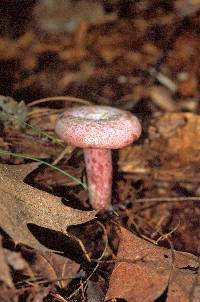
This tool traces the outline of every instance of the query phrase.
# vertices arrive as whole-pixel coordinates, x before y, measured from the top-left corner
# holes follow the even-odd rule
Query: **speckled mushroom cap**
[[[107,106],[102,106],[80,106],[69,109],[59,116],[56,125],[55,130],[57,134],[62,140],[70,145],[85,148],[96,148],[117,149],[128,145],[134,141],[137,140],[141,133],[141,126],[139,120],[132,114],[130,112]]]

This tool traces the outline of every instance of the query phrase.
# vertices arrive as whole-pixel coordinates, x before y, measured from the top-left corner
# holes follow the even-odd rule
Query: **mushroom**
[[[55,131],[62,140],[70,145],[83,148],[84,156],[85,160],[90,203],[95,210],[103,210],[107,208],[111,201],[112,187],[112,164],[111,149],[117,149],[122,148],[130,144],[134,141],[138,139],[141,133],[141,126],[139,121],[136,116],[127,111],[122,110],[108,106],[94,105],[90,106],[81,106],[70,108],[58,117],[56,124]]]

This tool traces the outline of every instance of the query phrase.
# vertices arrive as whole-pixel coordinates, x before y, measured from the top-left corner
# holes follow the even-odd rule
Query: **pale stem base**
[[[88,184],[89,196],[90,202],[93,208],[97,210],[102,210],[107,208],[111,201],[112,187],[112,158],[110,149],[97,149],[85,148],[84,153],[86,168]]]

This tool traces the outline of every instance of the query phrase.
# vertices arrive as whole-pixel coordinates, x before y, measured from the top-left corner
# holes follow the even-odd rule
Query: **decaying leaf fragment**
[[[128,302],[152,302],[159,298],[165,292],[167,296],[167,302],[179,302],[200,301],[191,299],[195,297],[196,293],[200,288],[200,277],[197,273],[199,269],[199,261],[197,257],[191,254],[163,248],[152,244],[136,236],[124,228],[119,228],[118,233],[120,240],[117,258],[118,262],[117,262],[110,278],[109,287],[107,294],[106,299],[119,298],[124,299]]]
[[[18,103],[18,102],[13,99],[13,98],[1,95],[0,96],[0,119],[3,120],[4,123],[12,122],[14,125],[19,126],[19,125],[23,126],[23,122],[26,121],[27,117],[28,110],[24,102],[22,101]]]
[[[9,269],[4,252],[2,245],[2,238],[0,235],[0,280],[5,282],[9,287],[13,287],[13,283]]]
[[[23,180],[26,176],[38,166],[38,163],[17,166],[11,165],[0,165],[0,225],[13,239],[17,244],[22,243],[34,248],[44,249],[43,245],[39,243],[27,228],[27,224],[30,223],[53,230],[66,233],[67,226],[81,224],[93,219],[96,213],[95,211],[82,211],[65,206],[61,201],[61,198],[55,196],[43,191],[41,191],[24,183]]]
[[[10,266],[14,272],[18,271],[23,275],[28,277],[29,281],[37,283],[40,280],[48,282],[56,283],[60,288],[66,287],[71,280],[76,277],[79,277],[78,271],[80,268],[80,264],[72,260],[61,255],[55,253],[51,251],[32,250],[23,248],[23,252],[30,261],[25,260],[22,253],[13,251],[7,249],[3,249],[0,244],[0,281],[2,281],[11,288],[15,287],[14,286],[9,267]],[[1,292],[0,294],[0,302],[1,300]]]
[[[62,288],[66,287],[68,284],[77,273],[81,265],[72,260],[61,255],[58,255],[54,253],[48,251],[42,252],[44,251],[36,251],[34,259],[34,261],[31,266],[33,272],[37,274],[36,275],[41,277],[47,280],[59,280],[56,282],[59,287]]]

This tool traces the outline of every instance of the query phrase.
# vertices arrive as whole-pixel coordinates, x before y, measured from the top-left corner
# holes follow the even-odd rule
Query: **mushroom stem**
[[[102,210],[107,208],[111,201],[112,185],[112,161],[111,150],[109,149],[84,148],[84,155],[86,167],[88,187],[89,191],[89,197],[92,207],[97,210]]]

